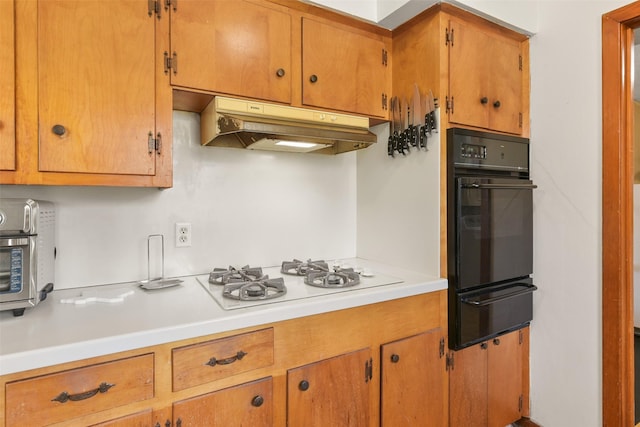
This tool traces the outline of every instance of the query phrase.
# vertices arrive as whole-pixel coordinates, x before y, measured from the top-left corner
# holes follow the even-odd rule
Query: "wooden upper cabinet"
[[[291,103],[291,15],[284,9],[267,3],[263,5],[241,0],[180,0],[171,12],[171,56],[175,55],[177,66],[171,72],[171,84],[176,87],[209,91],[284,103]]]
[[[383,345],[381,351],[381,367],[382,371],[381,394],[381,427],[412,426],[423,426],[444,427],[448,426],[447,401],[448,386],[444,360],[444,344],[442,330],[438,328],[434,330]]]
[[[39,172],[71,172],[80,173],[154,175],[156,171],[156,151],[149,148],[149,138],[156,138],[156,57],[155,46],[156,16],[148,14],[148,1],[115,0],[106,2],[91,2],[75,0],[38,1],[37,21],[38,25],[37,46],[38,78],[39,150]]]
[[[447,109],[449,113],[449,121],[453,123],[515,134],[521,134],[523,130],[523,55],[521,42],[465,21],[452,17],[447,28],[449,52],[449,92]]]
[[[14,25],[14,0],[2,0],[0,4],[0,53],[0,92],[3,96],[0,96],[0,170],[15,170],[16,159],[15,122],[15,57],[14,42],[15,38]]]
[[[287,423],[291,426],[320,427],[335,426],[364,427],[369,427],[369,397],[370,393],[369,380],[365,376],[365,365],[370,362],[370,349],[363,349],[289,370],[287,374]]]
[[[309,18],[302,18],[302,104],[312,107],[329,108],[371,116],[383,117],[387,116],[387,108],[382,101],[387,94],[387,86],[390,64],[385,43],[381,37],[342,26],[334,25]]]

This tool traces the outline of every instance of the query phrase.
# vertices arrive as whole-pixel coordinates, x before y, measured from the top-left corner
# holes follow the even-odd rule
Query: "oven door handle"
[[[499,296],[482,301],[477,300],[465,297],[460,298],[462,303],[472,305],[476,307],[483,307],[504,300],[530,293],[538,289],[536,285],[527,285],[526,289]]]
[[[538,185],[532,184],[487,184],[474,183],[470,184],[463,184],[461,188],[484,189],[536,189]]]

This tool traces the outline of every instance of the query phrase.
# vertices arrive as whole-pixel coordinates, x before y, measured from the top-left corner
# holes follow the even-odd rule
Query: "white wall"
[[[357,224],[357,250],[358,256],[392,264],[402,268],[434,275],[439,277],[440,214],[439,183],[440,140],[443,133],[434,133],[427,143],[428,151],[412,149],[405,157],[397,153],[394,158],[387,155],[387,143],[389,132],[389,126],[379,126],[379,144],[357,153],[357,195],[358,199]]]
[[[531,340],[531,378],[532,416],[544,426],[602,426],[602,385],[601,234],[602,111],[601,106],[601,15],[628,2],[624,1],[566,0],[562,1],[540,1],[538,7],[538,32],[531,40],[531,150],[533,179],[539,187],[534,194],[534,275],[539,289],[534,295],[534,318]]]
[[[147,277],[147,235],[159,233],[165,235],[165,276],[205,273],[216,267],[251,265],[279,265],[283,260],[295,258],[343,258],[355,256],[356,202],[356,153],[334,156],[275,153],[223,148],[203,147],[199,145],[199,115],[174,111],[174,187],[166,190],[130,188],[19,186],[0,186],[0,197],[30,197],[53,201],[58,208],[57,236],[56,289],[139,280]],[[174,222],[192,222],[193,246],[188,248],[174,248]]]

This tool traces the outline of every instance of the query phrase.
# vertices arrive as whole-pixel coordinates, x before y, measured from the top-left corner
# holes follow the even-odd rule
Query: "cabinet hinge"
[[[388,53],[386,49],[382,49],[382,65],[386,67],[388,64]]]
[[[365,362],[365,382],[370,382],[368,381],[372,380],[373,374],[373,362],[371,357],[369,360]]]
[[[148,0],[148,13],[150,17],[155,13],[158,19],[162,18],[161,17],[161,0]]]
[[[522,112],[519,112],[519,118],[518,120],[519,128],[522,128],[523,126],[523,116]],[[520,339],[522,339],[522,332],[520,332]]]
[[[454,45],[454,29],[445,28],[445,45],[450,45],[452,48]]]
[[[388,108],[388,98],[386,94],[382,92],[381,97],[382,109],[385,110],[389,109]]]
[[[446,113],[450,113],[453,114],[454,110],[454,99],[453,95],[450,99],[447,95],[445,98],[445,107]]]
[[[523,62],[522,55],[519,55],[519,71],[522,71],[523,69]]]
[[[439,357],[441,358],[444,356],[445,352],[445,340],[443,336],[440,340],[439,345]]]
[[[157,132],[156,138],[153,138],[153,133],[149,131],[148,138],[148,153],[151,154],[155,151],[157,154],[161,154],[161,144],[162,146],[161,137],[161,133]]]
[[[165,10],[168,11],[169,11],[170,7],[173,6],[173,11],[177,11],[177,1],[179,0],[164,0],[165,6]]]
[[[164,70],[165,74],[168,74],[170,69],[173,70],[173,74],[176,75],[177,73],[177,53],[175,52],[174,51],[171,57],[168,52],[164,51]]]
[[[454,352],[449,352],[446,356],[446,370],[450,371],[454,370]]]
[[[518,404],[518,412],[520,412],[521,413],[523,409],[523,395],[521,394],[519,395]]]

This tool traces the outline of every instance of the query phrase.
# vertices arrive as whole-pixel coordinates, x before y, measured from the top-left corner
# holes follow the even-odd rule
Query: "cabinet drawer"
[[[247,371],[272,365],[273,361],[274,334],[272,328],[257,331],[173,349],[172,353],[173,369],[173,390],[177,391]]]
[[[18,381],[6,384],[6,426],[36,426],[47,425],[138,401],[152,398],[154,394],[154,358],[152,354],[138,356]]]

